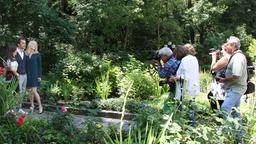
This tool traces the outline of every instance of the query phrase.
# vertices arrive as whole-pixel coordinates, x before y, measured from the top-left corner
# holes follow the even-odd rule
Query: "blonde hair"
[[[33,52],[34,53],[38,53],[38,45],[36,41],[33,40],[29,42],[28,45],[26,52],[27,55],[29,55]],[[32,46],[35,46],[35,50],[31,49],[34,47]]]
[[[184,45],[184,47],[188,49],[189,53],[187,54],[195,55],[197,53],[195,49],[192,44],[188,44],[190,43]]]

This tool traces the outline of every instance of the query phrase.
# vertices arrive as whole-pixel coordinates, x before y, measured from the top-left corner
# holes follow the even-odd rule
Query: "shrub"
[[[200,91],[204,93],[208,93],[208,91],[207,91],[209,88],[210,84],[212,80],[212,76],[211,76],[210,72],[204,71],[202,72],[201,70],[200,75]]]
[[[0,77],[0,92],[1,90],[0,99],[0,116],[4,116],[9,110],[13,109],[16,105],[18,100],[21,99],[15,91],[17,87],[18,83],[16,80],[13,80],[9,83],[5,82],[5,80],[1,75]]]
[[[140,100],[147,99],[151,96],[153,96],[157,95],[157,89],[156,89],[158,84],[155,82],[148,72],[137,69],[128,73],[122,78],[118,84],[119,88],[120,95],[124,95],[125,93],[125,91],[129,85],[127,84],[130,83],[132,81],[134,82],[131,90],[128,97],[130,98],[134,98]]]

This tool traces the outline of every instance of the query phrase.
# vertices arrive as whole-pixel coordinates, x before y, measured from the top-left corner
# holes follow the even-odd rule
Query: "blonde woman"
[[[37,91],[37,89],[40,83],[42,74],[41,56],[39,52],[38,51],[38,45],[36,41],[30,41],[27,48],[26,53],[27,58],[26,63],[27,81],[27,87],[29,90],[31,97],[30,95],[31,106],[31,110],[33,113],[34,107],[34,97],[38,103],[39,107],[39,113],[40,115],[43,111],[43,108],[41,102],[40,96]]]

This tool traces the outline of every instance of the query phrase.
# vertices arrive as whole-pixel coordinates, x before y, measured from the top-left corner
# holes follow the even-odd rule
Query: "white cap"
[[[241,46],[239,38],[238,38],[234,36],[230,36],[227,40],[227,43],[234,43],[236,48],[236,49],[240,49],[240,45]]]
[[[163,55],[167,56],[171,56],[173,53],[171,49],[167,47],[164,47],[160,49],[158,53],[159,53],[159,56],[165,56]]]

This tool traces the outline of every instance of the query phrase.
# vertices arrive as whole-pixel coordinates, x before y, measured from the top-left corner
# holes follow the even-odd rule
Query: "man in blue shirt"
[[[163,63],[159,62],[158,67],[158,72],[160,77],[163,78],[169,78],[171,76],[175,76],[180,63],[180,61],[174,58],[173,53],[170,48],[166,47],[165,47],[161,49],[160,49],[158,54],[160,58]]]
[[[168,80],[169,88],[169,98],[173,98],[175,95],[175,91],[176,87],[175,82],[170,82],[169,79],[171,76],[175,76],[180,63],[180,60],[178,60],[174,58],[172,50],[166,46],[161,49],[160,49],[158,53],[160,60],[158,66],[158,73],[161,78],[166,78],[167,82]],[[168,112],[169,111],[169,107],[167,103],[168,103],[168,99],[167,99],[164,104],[163,109],[164,112]]]

